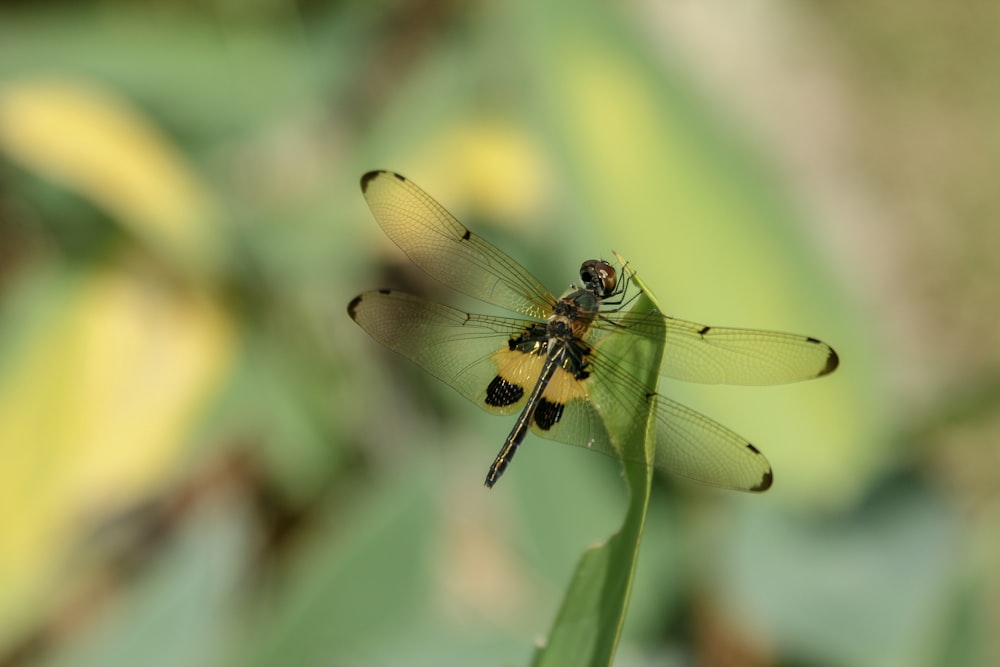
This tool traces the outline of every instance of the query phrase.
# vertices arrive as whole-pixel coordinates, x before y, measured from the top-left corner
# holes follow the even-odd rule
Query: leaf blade
[[[637,368],[647,369],[646,376],[641,378],[649,389],[651,399],[642,419],[629,419],[628,415],[607,415],[608,431],[618,435],[616,444],[626,450],[642,449],[642,457],[630,456],[633,460],[645,460],[647,465],[623,462],[624,475],[630,492],[628,507],[621,527],[603,543],[589,548],[583,553],[555,620],[546,645],[536,651],[532,663],[533,667],[546,667],[556,665],[611,665],[624,624],[650,497],[655,447],[655,390],[660,359],[663,352],[663,340],[627,341],[628,336],[621,336],[622,354],[630,357]],[[644,286],[633,273],[632,278],[642,291],[632,312],[649,313],[659,308]]]

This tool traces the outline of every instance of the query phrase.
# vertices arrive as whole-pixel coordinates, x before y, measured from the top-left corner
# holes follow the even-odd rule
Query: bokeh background
[[[622,252],[675,316],[711,324],[790,330],[822,338],[838,348],[842,367],[821,381],[776,388],[706,387],[664,382],[661,389],[757,442],[775,467],[775,487],[762,497],[718,491],[663,478],[656,488],[617,665],[1000,665],[1000,229],[995,182],[1000,169],[1000,65],[994,45],[1000,10],[984,3],[655,2],[247,1],[103,1],[0,4],[0,665],[523,665],[548,631],[580,552],[614,531],[626,506],[624,485],[614,460],[531,438],[501,483],[488,493],[480,482],[510,423],[487,415],[370,340],[345,315],[347,301],[367,288],[400,287],[481,309],[417,273],[374,224],[357,185],[363,171],[385,167],[405,174],[558,292],[574,279],[581,259]]]

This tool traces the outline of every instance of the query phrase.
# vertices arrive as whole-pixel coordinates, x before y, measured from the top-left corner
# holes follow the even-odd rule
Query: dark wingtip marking
[[[699,330],[698,334],[704,336],[707,332],[711,330],[712,326],[703,326],[703,328]]]
[[[772,486],[773,480],[773,472],[769,469],[765,474],[759,484],[751,489],[751,491],[756,492],[762,492],[768,490]]]
[[[381,170],[372,170],[362,175],[360,182],[362,192],[366,194],[370,182],[384,172]]]
[[[406,181],[406,178],[402,175],[396,172],[387,172],[392,174],[397,180],[402,181]]]
[[[749,449],[753,452],[757,454],[758,454],[762,453],[751,443],[747,443],[746,446]]]
[[[828,348],[829,352],[824,366],[817,375],[816,377],[820,377],[831,373],[839,367],[839,357],[835,350],[834,350],[818,339],[811,337],[807,337],[806,341],[814,344],[821,345]]]
[[[393,290],[385,288],[378,288],[377,292],[384,295],[388,295],[393,293]]]
[[[830,352],[824,369],[820,372],[820,376],[827,375],[837,369],[839,365],[839,357],[835,351],[830,347]]]
[[[352,320],[356,320],[356,312],[358,304],[359,304],[364,296],[360,295],[356,297],[348,304],[347,311]]]
[[[471,238],[471,234],[469,230],[467,228],[464,234],[463,233],[462,239],[467,241]]]

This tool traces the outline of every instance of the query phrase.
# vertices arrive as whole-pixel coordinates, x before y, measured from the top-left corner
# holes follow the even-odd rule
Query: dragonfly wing
[[[452,288],[491,304],[532,317],[543,319],[549,315],[555,299],[526,269],[493,245],[471,232],[437,202],[405,177],[390,171],[372,171],[361,178],[361,188],[374,217],[386,233],[422,271]]]
[[[660,315],[665,323],[665,344],[660,374],[685,381],[714,384],[749,385],[775,385],[821,377],[834,371],[839,363],[838,355],[829,345],[812,337],[773,331],[709,326]],[[607,320],[612,329],[643,337],[664,339],[664,325],[655,322],[656,313],[640,315],[623,313],[607,315]]]
[[[384,290],[364,293],[353,300],[348,307],[350,317],[376,340],[413,361],[429,373],[448,384],[465,397],[492,414],[510,414],[516,412],[524,402],[523,398],[491,406],[486,400],[487,391],[498,372],[496,352],[505,349],[510,338],[534,323],[528,321],[509,318],[473,315],[402,292]]]
[[[770,486],[773,478],[768,461],[751,443],[724,426],[674,401],[658,395],[643,385],[629,365],[597,348],[593,352],[588,368],[592,375],[586,380],[587,394],[567,401],[557,422],[544,429],[547,420],[536,417],[532,430],[538,435],[639,463],[645,463],[645,459],[621,451],[621,444],[628,428],[642,428],[642,416],[648,413],[651,402],[655,401],[656,439],[654,465],[658,470],[714,486],[743,491],[764,491]],[[614,435],[608,431],[607,424],[617,424]]]
[[[706,484],[730,489],[757,492],[767,490],[773,482],[771,467],[764,455],[743,437],[707,417],[665,397],[657,396],[655,466],[659,469]]]
[[[622,422],[622,416],[646,414],[650,400],[658,400],[656,413],[657,433],[655,466],[661,470],[712,485],[739,490],[765,490],[771,483],[770,467],[763,455],[743,438],[710,419],[675,402],[649,392],[627,367],[598,348],[593,351],[587,379],[576,381],[567,376],[558,376],[543,395],[544,400],[532,420],[532,430],[542,437],[587,448],[619,458],[623,457],[605,424]],[[488,388],[498,376],[498,353],[507,350],[507,342],[538,323],[520,319],[473,315],[401,292],[376,290],[356,297],[347,308],[351,317],[373,338],[410,359],[486,411],[496,414],[511,414],[521,410],[527,393],[500,405],[487,399]],[[521,383],[530,390],[532,380],[530,371]]]

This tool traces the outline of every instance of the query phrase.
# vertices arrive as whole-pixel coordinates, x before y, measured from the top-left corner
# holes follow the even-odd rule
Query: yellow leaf
[[[196,266],[213,266],[218,245],[211,222],[217,219],[210,200],[187,170],[184,161],[169,142],[143,115],[115,95],[94,85],[55,80],[32,80],[0,87],[0,150],[21,166],[81,194],[111,214],[119,222],[155,248],[171,253],[174,259]]]
[[[64,560],[65,551],[89,524],[109,509],[142,495],[162,480],[187,444],[202,411],[220,388],[233,362],[236,334],[235,326],[221,306],[200,292],[164,282],[161,277],[110,266],[88,276],[52,311],[57,315],[27,324],[33,333],[0,379],[0,441],[4,457],[0,472],[0,627],[9,627],[30,600],[35,600]]]

